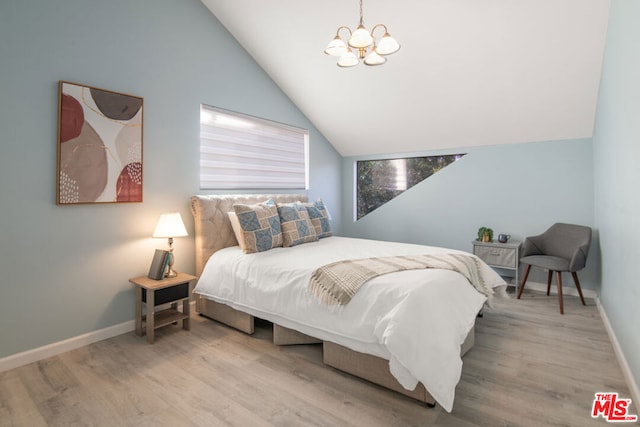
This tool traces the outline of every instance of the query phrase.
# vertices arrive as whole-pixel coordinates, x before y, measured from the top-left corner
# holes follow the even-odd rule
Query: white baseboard
[[[525,286],[525,290],[533,290],[542,292],[546,294],[547,284],[539,282],[527,281]],[[579,296],[575,284],[571,281],[566,282],[563,279],[563,295]],[[585,298],[596,299],[597,295],[596,291],[589,289],[582,288],[582,293]],[[552,283],[550,293],[552,295],[557,295],[557,285],[554,277],[554,281]]]
[[[0,372],[2,372],[31,363],[65,352],[79,348],[102,340],[133,331],[136,323],[132,320],[120,324],[91,332],[54,343],[13,355],[0,359]]]
[[[595,291],[590,289],[582,289],[584,298],[590,298],[594,299],[602,320],[615,353],[618,362],[626,382],[630,390],[632,400],[635,404],[637,408],[640,403],[640,390],[633,375],[612,327],[608,319],[605,309],[600,303],[599,297]],[[538,291],[546,293],[547,286],[546,283],[534,282],[527,282],[525,288],[526,289]],[[568,295],[579,296],[576,287],[563,286],[563,295],[568,294]],[[551,288],[551,294],[557,295],[557,287],[553,282]],[[609,390],[601,390],[605,392]]]
[[[612,327],[608,319],[608,317],[604,308],[600,303],[599,298],[596,298],[596,304],[611,342],[613,346],[616,356],[624,377],[632,395],[631,398],[637,409],[640,402],[640,390],[633,375]]]
[[[0,359],[0,373],[12,369],[88,345],[102,340],[133,331],[136,323],[132,320],[123,323],[37,348]],[[583,289],[584,298],[592,298],[596,300],[596,304],[613,347],[619,364],[631,393],[633,402],[640,402],[640,390],[635,380],[606,314],[604,307],[602,307],[595,291],[588,289]],[[539,291],[546,292],[547,285],[539,282],[527,282],[526,287]],[[563,293],[579,296],[575,287],[573,290],[563,289]],[[192,300],[191,304],[196,305]]]
[[[106,339],[119,335],[133,331],[135,328],[135,321],[131,320],[123,323],[102,329],[37,348],[9,356],[0,359],[0,373],[5,371],[31,363],[69,351]],[[190,301],[191,313],[195,313],[195,301]]]

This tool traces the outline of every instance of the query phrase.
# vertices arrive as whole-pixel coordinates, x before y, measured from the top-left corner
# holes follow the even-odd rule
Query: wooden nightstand
[[[135,315],[135,333],[139,336],[143,336],[143,323],[145,323],[147,340],[150,344],[154,342],[154,332],[157,328],[180,321],[182,322],[182,329],[190,330],[190,294],[198,277],[183,273],[178,273],[176,277],[154,280],[144,276],[129,279],[130,282],[136,286]],[[156,306],[170,304],[170,308],[159,311],[155,311]],[[178,302],[182,302],[182,311],[178,310]],[[143,303],[146,307],[145,313],[143,317]]]
[[[472,241],[473,247],[473,254],[477,256],[490,266],[496,268],[510,270],[514,271],[514,285],[517,293],[519,285],[519,271],[520,253],[521,241],[512,240],[505,243],[501,243],[496,241],[488,242]]]

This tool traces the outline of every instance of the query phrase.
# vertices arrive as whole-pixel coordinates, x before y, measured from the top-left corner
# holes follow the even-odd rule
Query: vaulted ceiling
[[[337,67],[335,58],[324,54],[323,50],[341,24],[355,29],[359,20],[359,0],[201,0],[337,150],[344,156],[409,152],[537,141],[590,137],[593,131],[610,0],[364,0],[364,22],[369,31],[375,24],[383,23],[402,46],[384,65],[373,67],[362,65],[346,69]]]

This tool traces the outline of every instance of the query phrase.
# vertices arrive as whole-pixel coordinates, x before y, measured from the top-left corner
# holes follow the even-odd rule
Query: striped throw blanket
[[[327,305],[344,305],[348,303],[364,283],[373,278],[381,275],[399,271],[430,268],[452,270],[464,275],[477,291],[489,297],[494,293],[486,281],[478,264],[478,259],[472,255],[454,254],[415,255],[369,258],[340,261],[322,266],[314,271],[311,277],[309,285],[311,292]]]

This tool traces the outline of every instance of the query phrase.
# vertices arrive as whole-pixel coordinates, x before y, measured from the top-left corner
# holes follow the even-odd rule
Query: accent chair
[[[564,315],[561,272],[570,272],[577,288],[582,304],[586,305],[578,279],[577,272],[585,267],[591,241],[592,231],[590,227],[572,224],[556,223],[540,235],[528,237],[524,240],[521,262],[527,265],[517,298],[520,299],[531,268],[533,266],[548,270],[547,287],[547,294],[549,296],[553,272],[556,272],[560,313]]]

